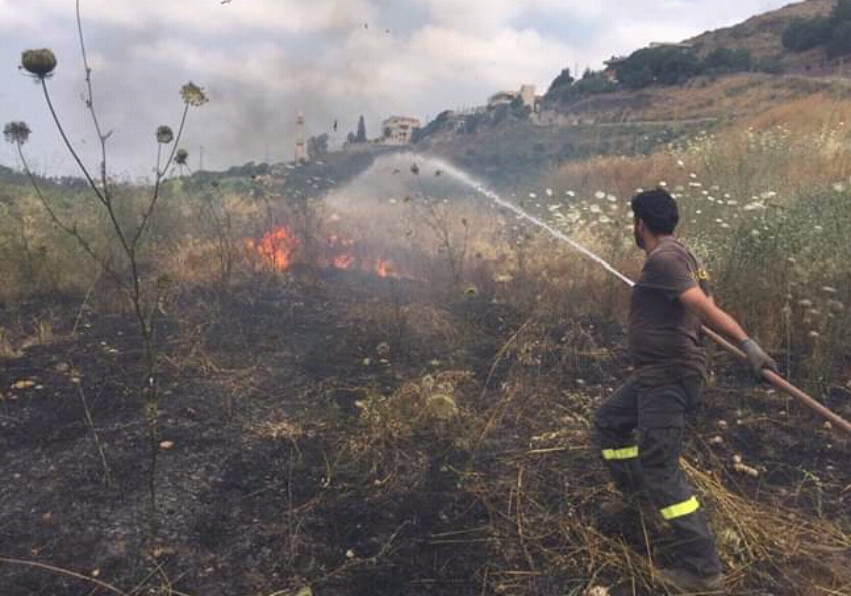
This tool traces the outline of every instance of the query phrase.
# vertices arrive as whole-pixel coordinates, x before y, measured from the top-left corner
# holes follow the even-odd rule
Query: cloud
[[[628,53],[653,41],[680,40],[783,4],[783,0],[719,0],[708,10],[695,0],[638,0],[628,3],[612,0],[332,0],[235,0],[223,5],[217,0],[185,0],[175,3],[122,0],[82,0],[81,5],[84,31],[94,78],[96,102],[105,127],[116,130],[110,142],[118,169],[148,173],[151,150],[147,145],[157,125],[172,122],[182,107],[177,91],[188,79],[205,87],[212,101],[190,115],[186,141],[193,147],[205,146],[205,166],[224,167],[250,160],[291,158],[297,112],[305,112],[308,134],[331,133],[332,122],[339,120],[337,143],[354,127],[360,114],[365,116],[369,133],[377,133],[381,120],[391,115],[434,116],[441,110],[483,104],[491,93],[532,82],[542,92],[563,67],[599,68],[610,55]],[[73,138],[89,148],[97,145],[81,98],[83,86],[73,2],[66,0],[0,0],[0,65],[0,118],[27,120],[34,132],[29,146],[49,168],[56,159],[63,168],[74,164],[56,156],[56,138],[37,88],[29,87],[15,68],[22,49],[50,45],[57,53],[60,65],[50,85]],[[0,161],[11,162],[7,152],[0,154]]]

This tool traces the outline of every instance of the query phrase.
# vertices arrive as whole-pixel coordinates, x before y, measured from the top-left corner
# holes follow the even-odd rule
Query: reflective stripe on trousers
[[[620,460],[633,459],[638,457],[638,445],[614,449],[606,449],[602,450],[602,456],[604,460]]]
[[[696,497],[692,496],[692,497],[684,501],[671,505],[660,510],[661,515],[664,519],[669,521],[693,513],[699,509],[700,505]]]

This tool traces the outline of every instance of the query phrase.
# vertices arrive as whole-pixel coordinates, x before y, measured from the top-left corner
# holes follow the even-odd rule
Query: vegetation
[[[666,544],[638,519],[613,529],[601,521],[596,505],[611,489],[592,448],[592,416],[598,401],[628,374],[624,340],[629,293],[622,282],[557,238],[562,233],[634,278],[643,260],[631,237],[629,199],[637,188],[659,185],[671,189],[681,205],[681,233],[709,267],[715,295],[776,356],[785,376],[848,419],[851,285],[847,231],[851,225],[851,106],[845,88],[810,82],[805,90],[739,76],[722,85],[708,77],[670,105],[671,89],[646,87],[649,104],[640,115],[658,118],[738,113],[737,119],[671,128],[611,119],[599,125],[537,128],[519,104],[477,114],[442,113],[416,136],[425,146],[452,130],[451,157],[549,228],[547,232],[459,180],[445,163],[379,151],[329,153],[305,164],[253,163],[173,178],[171,164],[188,169],[189,153],[178,148],[183,125],[152,130],[159,154],[154,185],[130,185],[84,173],[83,181],[38,179],[26,169],[29,126],[15,119],[4,127],[4,138],[18,149],[25,174],[0,170],[0,401],[0,455],[6,474],[0,516],[8,551],[0,553],[2,581],[23,593],[207,594],[214,593],[289,595],[372,593],[605,594],[605,584],[639,595],[655,594],[653,566],[665,563]],[[706,400],[684,454],[685,467],[717,535],[730,593],[848,593],[850,533],[847,439],[775,391],[749,385],[747,369],[715,349]],[[696,63],[679,49],[633,55],[634,80],[679,81]],[[613,82],[589,70],[576,81],[566,69],[547,93],[555,102],[611,92]],[[160,535],[153,544],[139,531],[150,486],[138,479],[159,459]],[[696,72],[729,72],[751,63],[749,53],[720,49],[708,54]],[[27,62],[43,89],[56,57],[42,51]],[[183,88],[184,112],[204,99],[203,90],[194,85]],[[626,100],[609,113],[634,109]],[[140,390],[146,419],[138,421]],[[100,485],[108,475],[119,490]]]
[[[101,161],[97,181],[83,162],[67,135],[55,111],[47,83],[58,62],[50,49],[29,50],[22,52],[21,67],[34,77],[41,86],[47,105],[67,149],[75,161],[88,184],[88,188],[107,221],[113,246],[102,244],[103,239],[99,235],[81,228],[75,220],[76,213],[67,214],[62,205],[43,192],[38,180],[30,170],[23,149],[31,131],[24,122],[11,122],[4,127],[5,139],[16,146],[20,160],[38,199],[53,225],[75,242],[80,249],[99,266],[98,278],[103,272],[130,303],[138,327],[143,369],[139,390],[148,429],[150,456],[149,478],[150,526],[151,540],[156,539],[158,520],[156,490],[156,475],[158,456],[161,447],[159,437],[159,362],[156,322],[171,283],[168,277],[152,271],[147,276],[142,273],[142,256],[146,251],[156,208],[161,197],[163,183],[174,160],[189,109],[205,104],[207,99],[202,89],[189,81],[180,91],[184,106],[177,135],[165,124],[156,129],[157,154],[155,177],[149,198],[137,206],[138,212],[132,216],[127,208],[134,202],[121,198],[121,189],[109,178],[107,141],[112,132],[103,133],[95,106],[91,69],[87,57],[78,3],[77,20],[86,86],[85,102],[100,144]],[[107,483],[113,482],[96,432],[94,434],[104,465]],[[91,424],[91,414],[84,398],[87,419]],[[163,155],[163,148],[174,141],[175,145]]]
[[[783,46],[791,51],[800,52],[819,47],[824,47],[829,58],[834,58],[851,53],[851,43],[849,35],[851,31],[851,0],[838,0],[833,10],[829,17],[814,17],[810,19],[795,19],[784,31],[782,37]]]

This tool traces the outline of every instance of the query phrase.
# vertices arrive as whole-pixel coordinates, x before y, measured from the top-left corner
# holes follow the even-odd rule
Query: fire
[[[354,257],[350,254],[342,254],[344,255],[339,255],[333,258],[332,267],[337,269],[346,270],[350,269],[354,262]]]
[[[286,226],[281,226],[265,233],[261,240],[248,239],[244,242],[249,252],[258,255],[272,265],[278,270],[283,271],[287,270],[294,262],[294,253],[299,244],[299,240],[293,235]]]
[[[392,271],[392,267],[391,262],[380,259],[378,259],[376,263],[375,270],[376,274],[382,278],[390,276],[391,277],[397,277]]]
[[[357,270],[376,275],[383,278],[398,278],[399,276],[392,262],[381,258],[373,258],[363,255],[363,247],[358,247],[354,240],[335,234],[327,237],[322,252],[318,258],[318,263],[322,266],[340,270]],[[244,242],[249,254],[259,257],[277,270],[285,271],[298,261],[297,250],[300,244],[299,239],[285,226],[280,226],[265,233],[261,240],[248,239]]]

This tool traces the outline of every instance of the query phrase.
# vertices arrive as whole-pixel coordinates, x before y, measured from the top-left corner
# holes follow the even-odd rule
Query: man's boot
[[[717,595],[724,594],[724,577],[720,572],[706,577],[681,568],[670,568],[668,569],[657,569],[655,575],[656,581],[672,594],[709,595]]]

